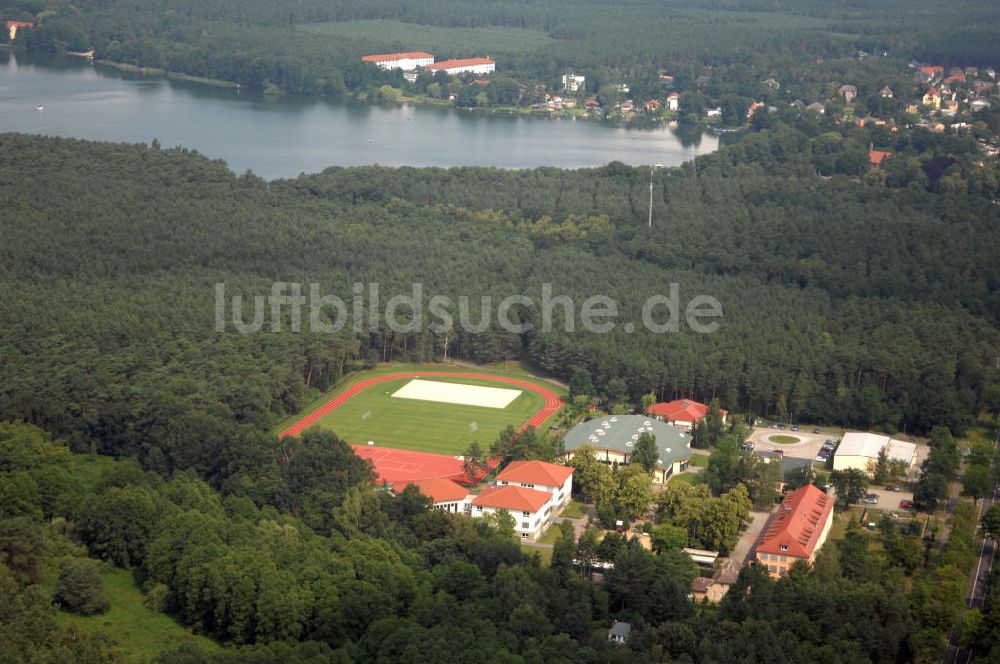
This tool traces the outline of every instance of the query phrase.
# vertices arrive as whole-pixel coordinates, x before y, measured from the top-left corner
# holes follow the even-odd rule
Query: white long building
[[[432,65],[434,61],[434,55],[426,52],[401,52],[399,53],[366,55],[362,57],[362,61],[375,64],[378,68],[387,70],[394,69],[400,69],[404,71],[413,71],[420,67],[426,67]]]
[[[834,454],[833,470],[859,469],[867,474],[871,474],[871,468],[878,458],[880,451],[885,447],[888,459],[904,462],[908,470],[914,469],[916,462],[916,444],[893,439],[888,436],[872,433],[861,433],[851,432],[844,435]]]
[[[446,60],[428,65],[428,69],[433,72],[444,71],[450,75],[455,75],[464,73],[485,74],[495,71],[496,63],[491,58],[474,58]]]

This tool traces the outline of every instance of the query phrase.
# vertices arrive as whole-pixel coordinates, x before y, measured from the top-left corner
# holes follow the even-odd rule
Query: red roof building
[[[9,38],[12,42],[16,37],[18,30],[25,28],[29,29],[34,27],[34,23],[29,21],[11,20],[6,20],[5,26],[8,31]]]
[[[560,487],[572,476],[574,469],[566,466],[540,461],[513,461],[496,476],[497,483],[505,482],[509,483],[530,484],[551,487]]]
[[[682,399],[668,402],[653,404],[646,410],[647,414],[660,418],[681,427],[691,428],[708,414],[709,409],[707,405],[692,400]],[[723,420],[724,422],[728,411],[721,410]]]
[[[808,484],[803,487],[787,494],[777,512],[772,516],[756,554],[757,561],[767,567],[771,575],[776,577],[786,572],[793,563],[800,560],[811,562],[825,541],[833,520],[833,499],[814,485]]]
[[[411,71],[420,67],[425,67],[433,64],[434,59],[434,55],[429,53],[416,51],[418,52],[406,52],[383,54],[378,54],[366,55],[362,57],[362,61],[374,64],[381,69],[400,69],[406,71]]]
[[[512,513],[536,513],[541,511],[549,501],[551,494],[543,491],[508,485],[487,487],[471,501],[472,506],[480,508],[491,508],[495,510],[506,510]]]
[[[874,168],[879,167],[883,161],[891,156],[893,152],[870,149],[869,152],[869,165]]]
[[[428,69],[432,71],[444,71],[451,75],[463,73],[472,73],[481,74],[494,72],[496,63],[491,58],[474,58],[446,60],[428,65]]]
[[[469,495],[468,489],[448,479],[427,479],[411,481],[395,487],[394,491],[399,494],[408,486],[414,486],[425,496],[431,499],[435,505],[465,501]]]

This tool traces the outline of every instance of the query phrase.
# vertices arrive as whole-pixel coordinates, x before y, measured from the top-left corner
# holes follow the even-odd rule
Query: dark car
[[[814,428],[812,431],[813,434],[820,434],[821,432],[822,431],[818,428]]]
[[[752,440],[748,440],[740,445],[741,450],[746,451],[751,451],[755,449],[755,444]]]
[[[913,509],[914,505],[912,501],[907,500],[903,500],[899,502],[899,507],[903,509]]]
[[[870,504],[878,504],[879,498],[877,494],[869,494],[865,497],[864,502]]]
[[[785,430],[785,425],[783,424],[778,424],[777,426],[779,430]]]
[[[884,490],[892,492],[900,492],[900,487],[895,485],[885,485]]]

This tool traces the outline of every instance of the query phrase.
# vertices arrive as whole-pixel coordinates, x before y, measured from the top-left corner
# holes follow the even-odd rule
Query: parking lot
[[[826,440],[838,441],[842,434],[840,430],[825,430],[817,434],[812,433],[813,427],[803,427],[798,431],[791,431],[787,426],[784,431],[773,427],[756,427],[748,438],[753,441],[757,452],[768,452],[781,451],[783,455],[781,465],[783,473],[800,466],[814,464],[817,470],[824,468],[825,464],[814,460]],[[885,490],[885,484],[877,485],[873,483],[868,492],[878,496],[878,504],[864,504],[871,509],[886,511],[906,511],[899,507],[900,501],[907,500],[912,502],[913,498],[912,492],[904,485],[900,484],[901,491],[895,492]],[[774,436],[793,436],[800,440],[795,443],[777,443],[769,439]],[[927,452],[927,447],[918,444],[917,451],[917,468]]]

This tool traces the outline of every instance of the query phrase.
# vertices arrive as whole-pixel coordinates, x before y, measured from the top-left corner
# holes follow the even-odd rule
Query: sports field
[[[552,387],[526,378],[496,375],[477,371],[444,371],[438,370],[395,372],[377,371],[358,374],[342,386],[326,395],[303,417],[283,430],[280,435],[295,435],[305,429],[315,427],[333,431],[348,442],[357,445],[366,445],[370,442],[377,446],[461,456],[474,440],[486,450],[504,428],[511,425],[518,429],[529,422],[538,425],[558,408],[559,400]],[[470,405],[470,401],[485,405]]]

